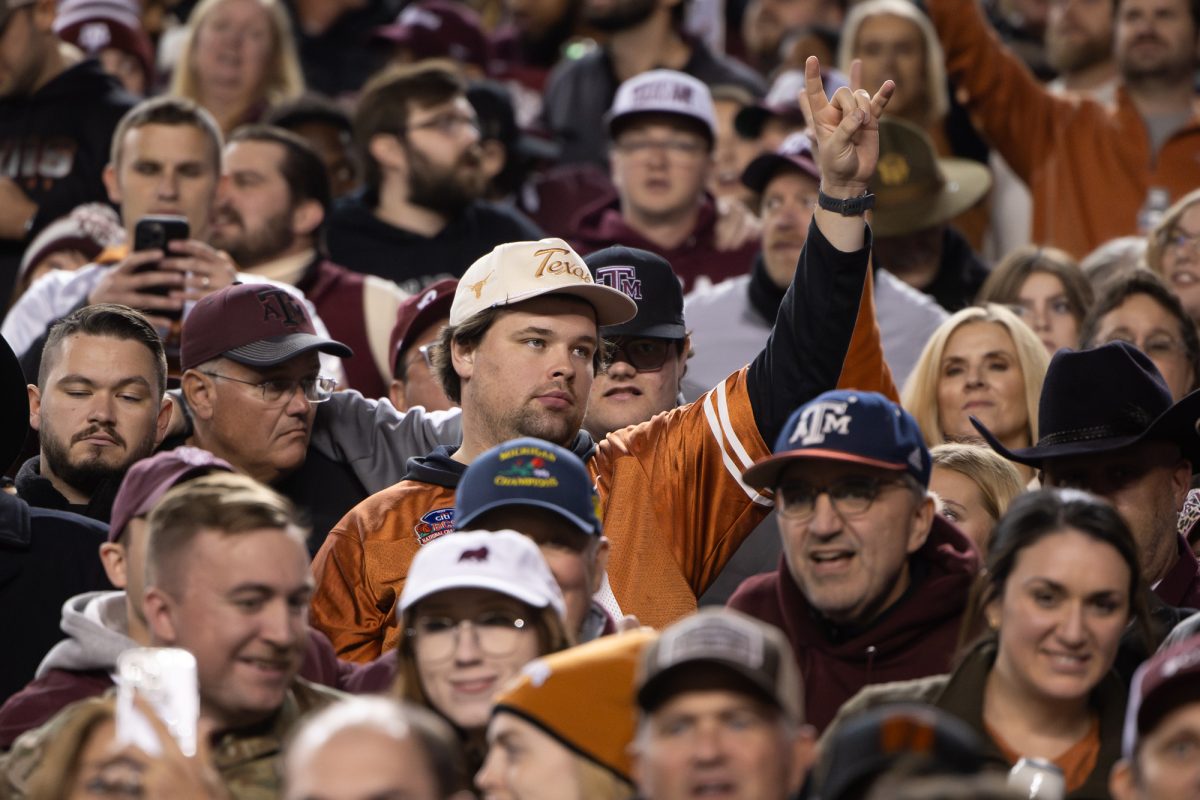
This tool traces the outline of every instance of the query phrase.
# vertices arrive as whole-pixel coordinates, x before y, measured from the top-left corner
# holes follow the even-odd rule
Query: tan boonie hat
[[[916,125],[892,118],[880,119],[880,153],[876,170],[870,181],[870,190],[877,197],[871,227],[877,237],[891,237],[908,235],[940,225],[970,208],[986,194],[992,183],[990,171],[980,163],[967,159],[937,157],[931,138]]]
[[[804,721],[800,674],[789,643],[778,628],[729,608],[711,607],[701,610],[666,629],[644,652],[637,677],[637,702],[643,710],[651,713],[678,692],[696,690],[697,682],[693,680],[682,682],[673,679],[686,669],[703,665],[712,670],[715,681],[719,676],[732,677],[752,693],[781,710],[790,721],[798,724]]]
[[[548,238],[536,241],[526,241],[501,244],[473,263],[460,280],[451,306],[449,324],[457,326],[476,314],[488,309],[510,305],[548,294],[565,294],[579,297],[595,307],[598,326],[621,324],[637,315],[637,304],[621,291],[595,283],[590,270],[579,255],[562,239]]]

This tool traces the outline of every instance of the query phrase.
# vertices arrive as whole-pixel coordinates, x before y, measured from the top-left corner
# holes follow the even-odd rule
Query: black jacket
[[[100,561],[98,548],[107,538],[107,525],[74,514],[34,507],[16,497],[0,491],[0,626],[5,638],[4,658],[0,660],[0,703],[33,679],[36,668],[49,649],[64,636],[59,628],[62,606],[69,598],[84,592],[112,589]]]
[[[425,237],[379,220],[373,212],[377,200],[367,192],[359,192],[335,204],[327,232],[327,241],[331,260],[354,271],[377,275],[395,282],[414,292],[430,277],[461,276],[474,261],[502,243],[540,239],[544,234],[520,212],[506,206],[479,201],[472,204],[434,237]]]
[[[62,72],[30,97],[0,97],[0,175],[12,178],[39,207],[30,236],[82,203],[108,201],[100,175],[109,159],[111,137],[118,120],[136,101],[110,76],[102,71],[97,61],[87,60]],[[29,239],[22,241],[0,240],[0,307],[6,308],[20,258]]]
[[[91,500],[85,505],[73,504],[53,486],[50,480],[40,475],[40,456],[34,456],[22,464],[14,480],[17,495],[28,504],[35,507],[74,513],[107,524],[111,517],[112,505],[124,475],[102,482],[93,493]]]

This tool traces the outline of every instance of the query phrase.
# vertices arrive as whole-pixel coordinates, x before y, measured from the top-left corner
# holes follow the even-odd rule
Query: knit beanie
[[[141,8],[138,0],[61,0],[53,27],[54,31],[61,39],[77,46],[89,56],[94,56],[106,48],[113,48],[133,56],[138,62],[144,74],[147,92],[151,91],[155,82],[155,65],[152,45],[141,24]]]
[[[68,214],[50,223],[36,236],[26,249],[19,266],[18,280],[41,261],[56,252],[72,250],[82,253],[89,261],[93,260],[107,247],[121,242],[125,236],[117,214],[109,206],[98,203],[89,203],[77,207]]]
[[[492,713],[511,713],[537,726],[572,751],[607,769],[626,782],[633,784],[628,747],[635,737],[638,714],[635,699],[635,675],[642,652],[658,635],[652,630],[645,629],[605,637],[529,662],[518,676],[497,695]]]

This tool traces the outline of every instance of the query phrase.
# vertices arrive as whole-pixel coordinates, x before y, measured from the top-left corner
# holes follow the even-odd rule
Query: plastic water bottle
[[[1138,234],[1144,236],[1148,236],[1161,221],[1170,205],[1170,194],[1167,189],[1160,187],[1151,187],[1147,193],[1146,201],[1138,213],[1137,220]]]

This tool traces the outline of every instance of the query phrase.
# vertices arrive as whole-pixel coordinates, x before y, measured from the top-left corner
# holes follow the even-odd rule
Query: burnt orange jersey
[[[696,609],[696,597],[713,580],[744,539],[770,510],[770,499],[740,482],[741,471],[770,451],[759,435],[747,395],[744,368],[694,403],[659,415],[644,424],[613,433],[599,444],[587,465],[600,494],[605,531],[612,544],[607,574],[622,611],[636,615],[644,624],[661,627]],[[331,532],[313,564],[319,587],[312,606],[313,624],[329,636],[341,658],[368,662],[394,646],[399,634],[395,609],[411,561],[422,545],[453,530],[454,488],[408,479],[359,503]]]
[[[605,535],[612,541],[607,573],[620,609],[655,627],[664,626],[696,609],[696,600],[772,507],[770,498],[744,485],[739,477],[746,468],[771,452],[759,433],[748,390],[748,368],[741,369],[693,403],[661,414],[642,424],[612,433],[597,446],[587,465],[600,494]],[[421,545],[453,530],[454,480],[446,479],[445,485],[406,479],[358,504],[331,532],[313,564],[318,586],[312,605],[312,623],[330,637],[341,658],[368,662],[395,645],[399,633],[395,610],[410,563]],[[837,387],[879,391],[895,399],[895,388],[883,359],[870,288],[852,297],[846,311],[857,318]]]

